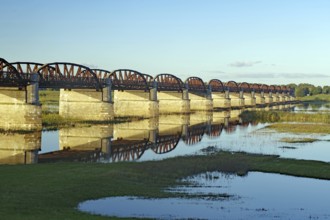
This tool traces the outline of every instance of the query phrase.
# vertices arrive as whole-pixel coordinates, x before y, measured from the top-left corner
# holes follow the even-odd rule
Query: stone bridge
[[[210,111],[214,109],[230,109],[270,105],[283,104],[294,101],[294,90],[285,86],[230,81],[224,83],[218,79],[213,79],[207,82],[196,76],[189,77],[184,81],[172,74],[164,73],[153,76],[133,70],[121,69],[110,71],[99,69],[91,69],[86,66],[74,63],[58,62],[44,64],[31,62],[17,62],[11,63],[0,57],[0,118],[2,122],[1,129],[36,130],[41,129],[41,106],[39,102],[39,89],[49,89],[60,90],[59,114],[63,117],[97,121],[111,120],[116,116],[135,116],[147,118],[155,117],[161,114],[167,114],[188,113],[196,111]]]

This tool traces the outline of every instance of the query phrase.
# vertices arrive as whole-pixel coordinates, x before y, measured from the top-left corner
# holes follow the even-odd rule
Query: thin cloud
[[[263,62],[261,61],[239,61],[229,64],[229,66],[234,67],[240,68],[245,67],[251,67],[257,64],[259,64]]]

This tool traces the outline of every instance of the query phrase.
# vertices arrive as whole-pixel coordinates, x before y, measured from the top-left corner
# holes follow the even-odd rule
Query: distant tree
[[[311,95],[315,95],[323,93],[322,92],[322,87],[320,86],[316,86],[318,87],[313,87],[310,92]]]
[[[323,94],[330,94],[330,86],[323,86],[322,91]]]
[[[308,88],[300,86],[298,86],[295,90],[295,96],[298,97],[303,97],[307,95],[308,93],[309,95],[309,91]]]

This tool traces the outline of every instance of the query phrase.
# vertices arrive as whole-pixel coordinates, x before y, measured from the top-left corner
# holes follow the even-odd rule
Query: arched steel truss
[[[159,135],[156,142],[152,147],[151,149],[157,154],[164,154],[169,152],[175,149],[179,142],[181,138],[181,134],[176,134],[172,135]]]
[[[155,76],[154,80],[157,84],[157,90],[160,91],[176,91],[181,92],[185,89],[185,85],[181,79],[171,74],[163,73],[164,74],[159,74],[156,76]]]
[[[39,79],[39,88],[65,88],[69,89],[80,88],[93,88],[100,89],[102,88],[102,84],[99,80],[94,72],[89,68],[85,66],[73,63],[66,63],[57,62],[53,63],[49,63],[45,64],[38,69]]]
[[[147,147],[148,141],[144,140],[139,141],[131,140],[116,140],[112,142],[111,147],[111,154],[110,156],[112,160],[112,162],[127,161],[131,161],[138,160],[142,156],[145,151]]]
[[[112,88],[118,90],[141,90],[148,91],[153,85],[152,77],[149,75],[140,73],[140,72],[134,70],[124,69],[120,69],[113,71],[109,76],[112,82]]]
[[[258,93],[260,93],[262,90],[261,85],[257,83],[253,83],[255,84],[250,84],[250,88],[254,91]]]
[[[197,92],[206,94],[207,92],[207,86],[206,88],[205,84],[201,78],[197,77],[191,77],[187,78],[185,82],[187,86],[189,91],[192,92]]]
[[[216,79],[211,79],[213,80],[210,80],[208,84],[210,87],[212,92],[225,92],[226,88],[225,86],[220,80]]]
[[[202,123],[204,124],[199,124],[191,126],[188,128],[188,132],[187,135],[182,138],[185,144],[188,145],[193,145],[200,142],[201,141],[203,136],[205,132],[206,126],[206,124]]]
[[[271,87],[265,84],[262,84],[260,87],[263,92],[268,93],[271,91],[269,87]]]
[[[277,92],[276,91],[276,86],[274,85],[270,85],[268,88],[269,91],[273,93]]]
[[[249,83],[245,82],[243,82],[239,84],[238,87],[239,87],[241,91],[246,92],[251,92],[252,90]]]
[[[214,138],[220,136],[222,132],[224,125],[222,124],[211,124],[208,128],[206,132],[206,134],[209,138],[210,137]]]
[[[4,59],[2,58],[0,58],[0,83],[2,86],[6,86],[13,87],[11,86],[18,87],[23,87],[27,85],[28,83],[24,76],[18,72],[16,68],[10,63]]]
[[[227,81],[229,82],[225,83],[225,85],[228,89],[230,92],[239,92],[240,90],[239,86],[238,85],[235,81]]]

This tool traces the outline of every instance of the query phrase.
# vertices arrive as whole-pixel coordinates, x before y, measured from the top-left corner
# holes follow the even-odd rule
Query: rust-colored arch
[[[152,147],[152,150],[157,154],[164,154],[169,152],[175,149],[179,142],[181,138],[181,134],[173,134],[175,135],[170,135],[160,136],[157,138],[156,145]]]
[[[113,71],[109,76],[112,81],[112,85],[114,89],[121,90],[145,90],[145,91],[149,90],[151,85],[149,83],[152,77],[146,74],[143,74],[137,71],[128,69],[120,69]]]
[[[39,87],[44,88],[94,88],[98,89],[103,88],[101,84],[95,73],[89,68],[85,66],[78,64],[73,63],[57,62],[49,63],[45,64],[39,68],[37,72],[38,72],[40,79],[39,83]]]
[[[181,91],[186,88],[185,87],[185,86],[181,79],[171,74],[163,73],[164,74],[159,74],[155,76],[154,80],[157,84],[157,87],[158,91]]]
[[[225,92],[226,89],[223,83],[221,83],[223,82],[217,79],[213,79],[211,80],[210,80],[208,84],[211,88],[211,91],[216,92]]]
[[[0,58],[0,82],[2,85],[9,86],[24,86],[28,83],[27,82],[17,70],[13,65],[6,60],[2,58]]]
[[[245,82],[243,82],[239,84],[238,87],[239,87],[241,91],[247,92],[251,92],[251,88],[249,83]]]
[[[262,91],[266,92],[267,94],[270,90],[271,92],[270,86],[266,85],[267,84],[262,84],[260,87]]]
[[[239,92],[240,90],[239,86],[238,85],[235,81],[227,81],[229,82],[225,83],[225,85],[228,89],[230,92]]]
[[[250,88],[254,91],[258,93],[260,93],[262,91],[261,84],[255,83],[251,84],[250,83]]]
[[[147,140],[124,140],[120,139],[122,140],[116,140],[112,142],[111,151],[111,157],[113,162],[126,161],[132,161],[140,159],[146,149],[148,144]]]
[[[276,86],[275,85],[271,85],[268,87],[269,91],[274,92],[276,92]]]
[[[188,90],[194,92],[201,92],[206,93],[207,91],[207,89],[202,79],[198,77],[194,77],[194,76],[192,77],[188,77],[185,82],[188,87]]]

